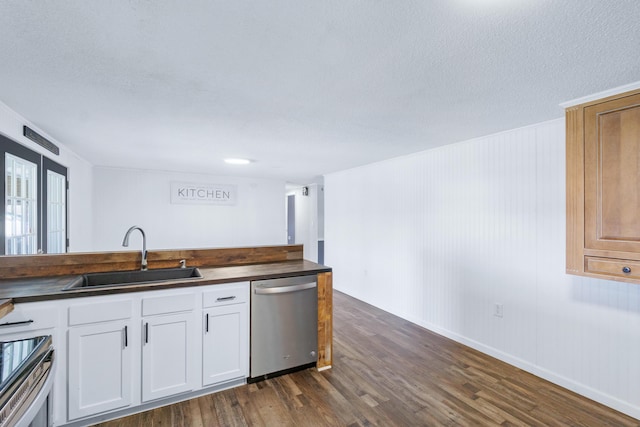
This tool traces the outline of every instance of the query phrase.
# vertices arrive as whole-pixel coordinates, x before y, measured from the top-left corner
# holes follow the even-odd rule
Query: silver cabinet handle
[[[206,316],[206,320],[205,331],[207,334],[209,331],[209,315],[207,312]]]
[[[146,323],[145,324],[145,343],[148,343],[149,335],[148,328],[148,324],[149,326],[148,322]]]
[[[125,348],[128,347],[128,328],[125,324],[124,331],[124,346]]]
[[[220,297],[216,299],[217,302],[230,301],[235,299],[237,297],[235,296],[230,296],[226,297]]]
[[[254,294],[271,294],[286,293],[315,288],[317,286],[315,282],[311,282],[295,285],[288,286],[270,287],[262,287],[259,285],[255,287]]]

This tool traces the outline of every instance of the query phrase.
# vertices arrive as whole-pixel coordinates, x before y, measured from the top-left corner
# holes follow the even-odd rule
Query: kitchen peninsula
[[[231,337],[229,347],[239,346],[241,350],[227,357],[225,347],[218,343],[210,350],[206,340],[197,339],[197,332],[209,331],[209,318],[216,335],[227,336],[227,330],[247,329],[249,297],[248,286],[249,281],[310,275],[317,279],[318,299],[318,350],[316,367],[320,370],[330,368],[332,355],[332,272],[330,268],[302,259],[303,245],[286,245],[239,248],[148,251],[148,270],[186,266],[199,268],[202,277],[94,288],[63,289],[77,276],[90,273],[140,270],[141,253],[137,251],[0,257],[0,299],[7,299],[15,307],[1,320],[10,326],[0,326],[1,339],[15,339],[17,335],[52,335],[58,364],[55,376],[54,425],[83,425],[155,407],[242,384],[246,379],[246,371],[242,369],[249,360],[239,343],[246,338]],[[182,353],[187,354],[191,383],[168,394],[152,382],[145,385],[144,376],[168,375],[165,369],[147,372],[145,366],[161,366],[145,353],[149,331],[162,330],[165,321],[167,334],[178,324],[184,324],[185,335]],[[92,347],[104,347],[95,351],[95,358],[106,352],[109,338],[113,340],[114,354],[108,360],[124,361],[113,368],[124,380],[115,383],[114,389],[123,393],[112,400],[92,390],[97,382],[106,380],[94,369],[84,371],[80,366],[85,362],[77,354],[92,354]],[[224,364],[238,365],[238,369],[221,372],[207,365],[207,360],[219,360]],[[233,293],[233,300],[215,308],[206,301],[227,300],[226,293]],[[226,327],[228,319],[239,319],[235,329]],[[142,385],[130,383],[129,377],[140,378],[144,378]],[[169,349],[177,346],[171,341]]]

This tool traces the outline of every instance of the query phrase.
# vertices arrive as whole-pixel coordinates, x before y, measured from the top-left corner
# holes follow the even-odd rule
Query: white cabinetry
[[[59,325],[59,309],[55,302],[33,302],[31,303],[16,304],[13,311],[0,319],[0,338],[6,341],[24,339],[44,335],[54,335],[55,330]]]
[[[203,341],[203,387],[239,378],[246,378],[248,374],[248,349],[249,345],[248,316],[249,283],[220,286],[220,288],[203,293],[203,318],[204,322]]]
[[[195,372],[196,363],[193,352],[195,338],[194,319],[195,298],[193,292],[183,294],[162,296],[143,299],[143,317],[142,380],[142,401],[144,402],[192,390],[197,387]]]
[[[68,352],[68,419],[73,420],[95,414],[129,406],[132,402],[132,379],[133,355],[131,338],[132,318],[132,300],[107,301],[97,302],[93,298],[91,303],[70,305],[69,310]]]
[[[54,377],[52,395],[66,394],[65,367],[66,360],[65,343],[66,338],[62,326],[62,312],[58,301],[44,301],[15,304],[13,311],[0,319],[0,341],[11,341],[43,336],[52,335],[54,350],[54,366],[51,373]],[[53,408],[53,420],[56,425],[66,420],[66,413],[58,408]]]
[[[63,299],[52,301],[17,304],[12,312],[0,320],[0,339],[9,340],[52,334],[57,362],[54,387],[54,425],[87,425],[112,417],[124,416],[139,411],[142,404],[147,409],[243,383],[249,372],[249,323],[248,319],[249,282],[235,283]]]
[[[132,403],[131,383],[132,353],[127,341],[127,335],[130,323],[123,321],[115,321],[92,325],[76,327],[69,330],[69,369],[68,373],[69,391],[69,420],[128,406]]]

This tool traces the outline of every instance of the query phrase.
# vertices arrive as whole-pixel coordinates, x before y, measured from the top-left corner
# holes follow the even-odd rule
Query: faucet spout
[[[141,270],[147,270],[147,256],[146,241],[146,237],[145,233],[142,228],[136,226],[132,226],[126,232],[121,246],[128,247],[129,243],[129,237],[131,233],[135,230],[139,230],[142,235],[142,243],[143,241],[142,253]]]

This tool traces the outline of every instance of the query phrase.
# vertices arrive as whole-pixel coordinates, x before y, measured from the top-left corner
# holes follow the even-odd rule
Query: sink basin
[[[89,288],[122,286],[146,283],[153,283],[169,281],[196,279],[203,277],[198,268],[193,267],[191,268],[181,268],[161,269],[130,271],[122,271],[99,273],[90,273],[79,276],[62,289],[64,290],[85,289]]]

